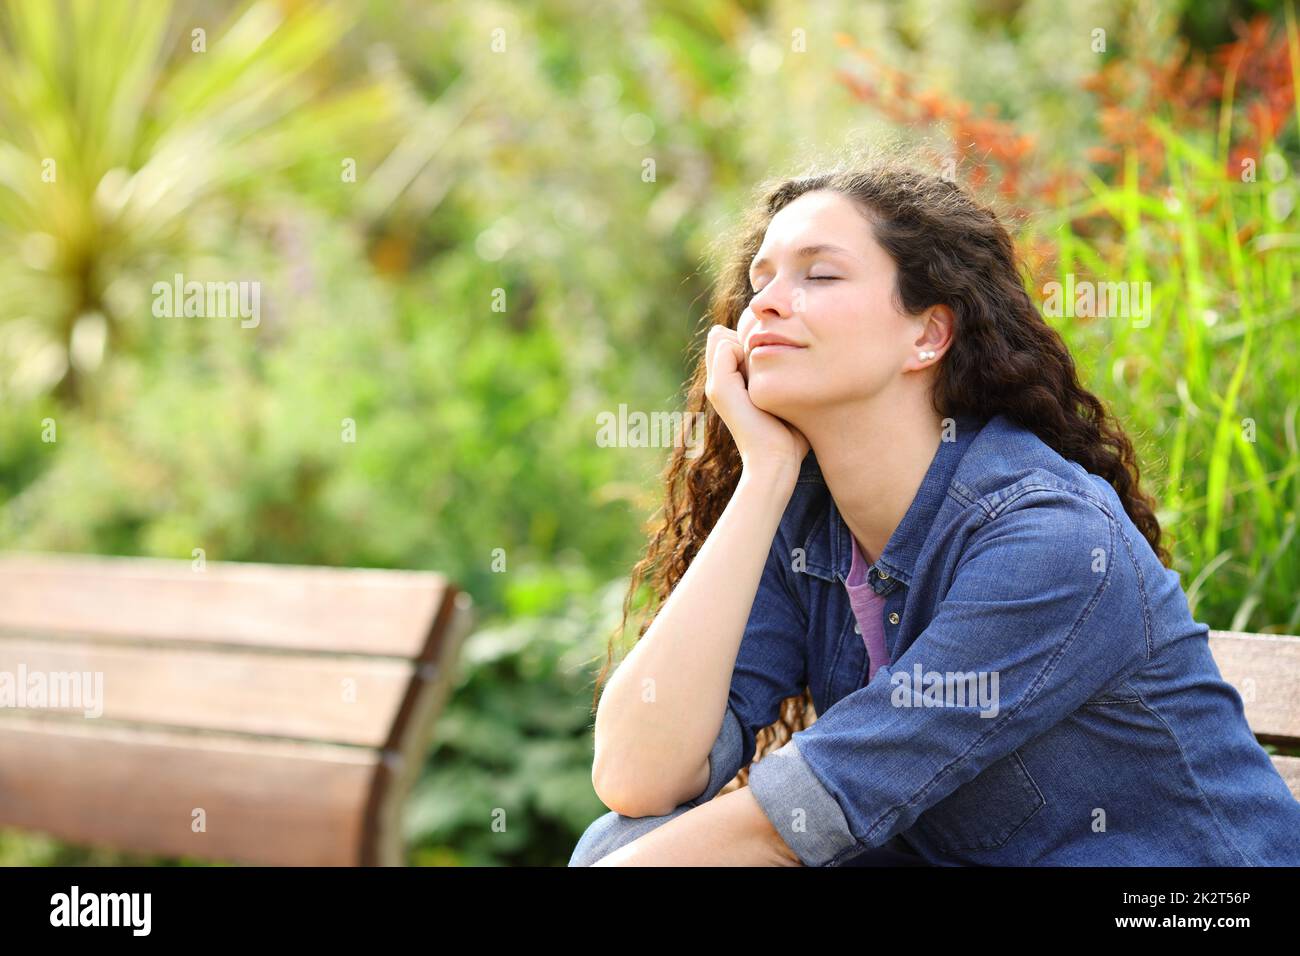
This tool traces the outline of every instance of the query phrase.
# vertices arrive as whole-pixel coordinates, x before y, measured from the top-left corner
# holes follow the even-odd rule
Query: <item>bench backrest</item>
[[[22,676],[27,707],[0,707],[0,825],[36,829],[70,841],[164,854],[253,863],[319,865],[401,863],[400,803],[424,762],[434,718],[446,699],[459,646],[471,624],[470,597],[436,573],[134,558],[0,553],[0,675]],[[102,675],[101,714],[88,707],[96,675]],[[69,698],[73,675],[83,675],[82,699]],[[49,699],[34,701],[42,681]]]

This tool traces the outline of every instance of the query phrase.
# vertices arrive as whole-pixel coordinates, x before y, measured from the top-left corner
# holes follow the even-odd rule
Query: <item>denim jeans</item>
[[[694,808],[694,804],[681,804],[668,814],[659,816],[629,817],[610,811],[598,818],[587,828],[574,849],[568,866],[590,866],[604,857],[661,825]],[[895,836],[881,847],[873,848],[844,862],[842,866],[929,866],[926,861],[912,851],[900,836]]]

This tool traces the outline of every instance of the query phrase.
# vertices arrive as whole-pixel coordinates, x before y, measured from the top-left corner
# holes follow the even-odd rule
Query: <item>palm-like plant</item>
[[[342,8],[328,2],[248,2],[220,25],[209,22],[209,8],[174,3],[14,0],[0,15],[0,347],[0,392],[31,398],[53,388],[63,400],[80,401],[85,381],[107,353],[149,329],[148,293],[154,281],[171,279],[172,268],[202,255],[205,262],[221,261],[232,235],[262,241],[247,214],[290,194],[342,206],[349,192],[344,163],[373,161],[393,141],[402,109],[401,89],[385,75],[335,90],[332,76],[350,23]]]

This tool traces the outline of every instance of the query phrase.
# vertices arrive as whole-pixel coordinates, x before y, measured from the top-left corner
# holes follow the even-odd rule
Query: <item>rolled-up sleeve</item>
[[[1114,517],[1089,499],[1060,490],[1030,491],[1008,509],[988,519],[969,537],[948,591],[928,625],[895,663],[881,667],[870,683],[836,702],[810,726],[752,767],[749,782],[752,793],[780,835],[806,866],[837,865],[909,828],[921,814],[1000,759],[1053,726],[1102,689],[1133,672],[1149,655],[1142,596],[1135,564]],[[956,687],[985,690],[972,695],[950,693]]]
[[[710,800],[754,758],[757,733],[777,720],[782,700],[802,693],[807,682],[806,669],[807,614],[798,593],[792,567],[794,558],[784,533],[779,529],[773,540],[738,651],[721,728],[709,755],[710,777],[704,792],[686,804],[693,807]]]

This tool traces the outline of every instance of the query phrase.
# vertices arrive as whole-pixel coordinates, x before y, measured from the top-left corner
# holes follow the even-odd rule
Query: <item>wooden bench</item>
[[[0,677],[13,695],[23,676],[25,699],[4,705],[0,683],[0,825],[37,830],[69,842],[171,856],[270,865],[395,865],[404,862],[400,808],[424,762],[435,718],[450,690],[454,662],[473,615],[470,597],[436,573],[26,553],[0,554]],[[43,681],[49,693],[45,702],[35,697]],[[102,677],[102,694],[95,703],[94,683]]]

